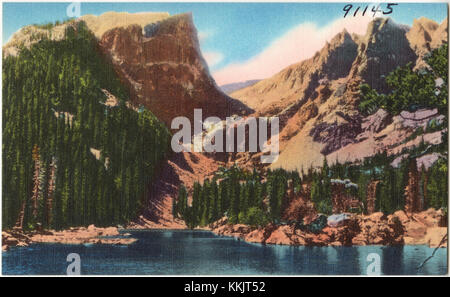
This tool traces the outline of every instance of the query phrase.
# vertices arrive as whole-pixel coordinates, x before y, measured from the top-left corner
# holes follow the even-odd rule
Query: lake
[[[131,233],[138,241],[129,246],[93,245],[33,244],[27,247],[12,247],[8,252],[2,252],[2,264],[3,274],[10,275],[28,274],[49,275],[57,275],[66,274],[67,267],[70,263],[65,261],[69,253],[79,253],[81,262],[81,274],[98,275],[163,275],[169,274],[208,275],[353,275],[367,274],[367,267],[373,262],[373,258],[368,260],[368,255],[374,253],[379,255],[381,274],[390,275],[447,274],[447,248],[441,248],[420,270],[416,269],[434,250],[426,246],[401,246],[397,247],[375,246],[333,247],[302,247],[265,245],[249,243],[228,237],[220,237],[208,231],[172,230],[128,230],[123,232]]]

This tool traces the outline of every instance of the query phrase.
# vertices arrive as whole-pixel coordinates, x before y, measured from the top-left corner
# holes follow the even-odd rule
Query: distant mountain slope
[[[416,64],[417,69],[425,66],[423,59],[430,51],[439,47],[444,43],[447,42],[448,34],[448,21],[446,18],[440,25],[432,20],[422,17],[423,18],[415,19],[412,27],[406,35],[411,47],[415,52],[418,57]]]
[[[259,79],[254,79],[256,80],[249,80],[242,82],[233,83],[227,84],[220,86],[221,90],[227,94],[231,94],[231,93],[247,87],[251,86],[260,81]]]
[[[299,101],[303,98],[308,98],[312,96],[315,89],[321,82],[347,76],[357,52],[357,45],[346,31],[344,31],[336,36],[321,50],[312,58],[290,66],[280,72],[272,77],[261,81],[250,87],[235,92],[230,94],[233,98],[237,98],[252,108],[256,110],[258,114],[266,114],[271,115],[279,113],[290,105]]]
[[[350,36],[345,30],[336,36],[311,58],[288,67],[271,77],[245,88],[229,94],[254,109],[256,114],[280,117],[281,128],[280,137],[280,155],[277,161],[270,166],[274,168],[298,169],[321,165],[325,154],[330,162],[339,161],[354,161],[387,149],[393,153],[393,147],[398,146],[422,123],[416,123],[414,129],[400,117],[395,119],[384,116],[379,119],[381,123],[374,133],[368,128],[375,119],[367,119],[358,111],[359,95],[359,87],[363,82],[380,91],[387,90],[383,78],[398,66],[403,66],[410,62],[416,63],[418,67],[426,67],[423,58],[432,50],[447,42],[447,19],[440,25],[424,18],[415,21],[411,28],[397,24],[390,19],[377,18],[369,24],[365,36]],[[429,142],[439,142],[440,134],[426,136]],[[436,119],[435,111],[424,111]],[[247,162],[249,157],[243,155],[241,162]],[[422,116],[412,115],[418,118]]]

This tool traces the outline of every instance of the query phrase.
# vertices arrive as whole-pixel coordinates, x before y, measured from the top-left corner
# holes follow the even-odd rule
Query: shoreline
[[[97,227],[92,224],[87,227],[71,227],[60,231],[52,230],[30,231],[25,231],[18,229],[2,230],[2,252],[7,251],[10,247],[17,246],[27,246],[34,243],[49,243],[72,244],[101,244],[124,245],[130,245],[138,240],[130,237],[130,234],[121,234],[120,231],[125,230],[155,230],[159,229],[164,230],[179,230],[188,229],[180,221],[156,223],[146,219],[141,215],[136,221],[130,222],[124,227],[111,226],[109,227]],[[109,238],[115,236],[121,236],[123,237]]]
[[[6,251],[13,246],[27,246],[34,243],[49,243],[72,244],[101,244],[124,245],[128,245],[137,241],[137,239],[129,237],[131,234],[120,234],[118,227],[96,227],[94,224],[87,227],[73,227],[61,231],[49,230],[26,232],[19,230],[14,230],[2,231],[2,251]],[[115,236],[123,236],[121,237],[113,237]]]
[[[103,238],[100,236],[115,236],[117,235],[103,235],[86,238],[80,238],[58,239],[60,236],[50,235],[42,235],[41,240],[35,240],[35,235],[29,236],[25,233],[20,233],[21,239],[28,238],[28,240],[21,240],[17,241],[17,244],[9,242],[6,245],[2,239],[2,252],[8,251],[10,247],[24,247],[32,244],[41,243],[76,244],[100,244],[123,245],[130,245],[138,240],[134,238]],[[141,231],[207,231],[221,237],[230,237],[238,240],[242,240],[249,243],[255,243],[265,245],[307,246],[315,247],[346,246],[391,246],[393,245],[379,243],[361,244],[353,244],[347,245],[335,243],[328,244],[323,244],[318,241],[313,241],[310,243],[305,244],[276,242],[253,240],[246,238],[245,234],[239,233],[222,234],[213,229],[207,227],[193,229],[185,228],[141,228],[131,229],[133,228],[118,229],[118,230]],[[443,244],[439,246],[428,243],[424,241],[404,241],[395,245],[400,246],[419,246],[424,245],[433,248],[447,248],[447,241]],[[14,238],[17,239],[18,231],[2,231],[2,238],[4,233],[7,233]],[[240,228],[239,224],[234,225],[229,225],[233,228]],[[129,236],[127,233],[123,234],[117,233],[118,236]],[[257,228],[252,231],[260,231],[264,228]],[[311,234],[308,236],[312,237],[317,236],[317,234]],[[281,229],[285,226],[279,226],[275,229]],[[67,231],[61,231],[58,233],[63,233]],[[117,228],[115,227],[107,227],[110,228]],[[47,233],[47,231],[42,233]]]
[[[443,238],[448,234],[448,227],[440,226],[443,216],[442,210],[437,211],[432,208],[419,213],[409,214],[399,211],[387,216],[380,212],[369,215],[353,215],[341,225],[332,227],[327,225],[321,231],[316,233],[303,230],[292,225],[276,225],[270,224],[264,227],[253,227],[242,224],[231,224],[226,217],[204,227],[198,227],[192,230],[209,231],[219,236],[233,237],[251,243],[298,246],[350,246],[381,245],[385,246],[396,245],[427,245],[431,248],[441,247],[446,249],[448,240],[442,243]],[[145,230],[191,230],[191,229],[156,224],[136,227],[136,224],[130,224],[124,228],[112,227],[97,227],[93,225],[86,227],[73,227],[60,231],[50,230],[26,232],[19,230],[12,230],[2,231],[2,251],[6,251],[13,246],[27,246],[34,243],[88,244],[130,245],[138,240],[120,232],[124,230],[136,231]]]
[[[353,215],[339,226],[326,226],[319,232],[311,232],[303,230],[292,225],[276,225],[270,224],[263,227],[253,227],[242,224],[230,224],[225,217],[209,225],[207,229],[220,236],[227,236],[253,243],[298,246],[356,246],[379,245],[388,246],[403,245],[426,245],[432,248],[446,248],[448,243],[448,227],[440,225],[444,216],[441,210],[437,211],[431,208],[420,213],[408,214],[402,211],[398,211],[390,215],[385,215],[380,212],[369,215]]]

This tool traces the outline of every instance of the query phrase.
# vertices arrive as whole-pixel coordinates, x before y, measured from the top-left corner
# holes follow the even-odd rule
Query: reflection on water
[[[224,274],[257,275],[304,275],[308,274],[319,275],[327,274],[336,275],[354,275],[365,274],[370,263],[366,260],[369,253],[380,254],[382,274],[402,275],[407,274],[445,274],[447,270],[447,249],[439,249],[433,258],[418,272],[417,267],[432,253],[433,249],[423,246],[386,247],[382,246],[342,247],[298,247],[265,245],[248,243],[227,237],[220,237],[206,231],[188,231],[147,230],[143,231],[126,231],[139,241],[129,246],[89,245],[34,244],[28,247],[16,247],[7,252],[3,252],[3,274],[64,274],[68,264],[65,259],[69,253],[78,253],[81,258],[81,274],[209,274],[220,275]]]

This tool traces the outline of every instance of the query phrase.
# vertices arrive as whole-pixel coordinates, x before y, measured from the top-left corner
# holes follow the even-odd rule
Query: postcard
[[[97,2],[4,2],[2,8],[3,37],[2,50],[2,275],[176,275],[196,276],[447,275],[448,267],[448,3],[264,2]],[[223,287],[200,279],[185,284],[185,291],[219,292]],[[264,284],[250,283],[235,290],[263,290]]]

